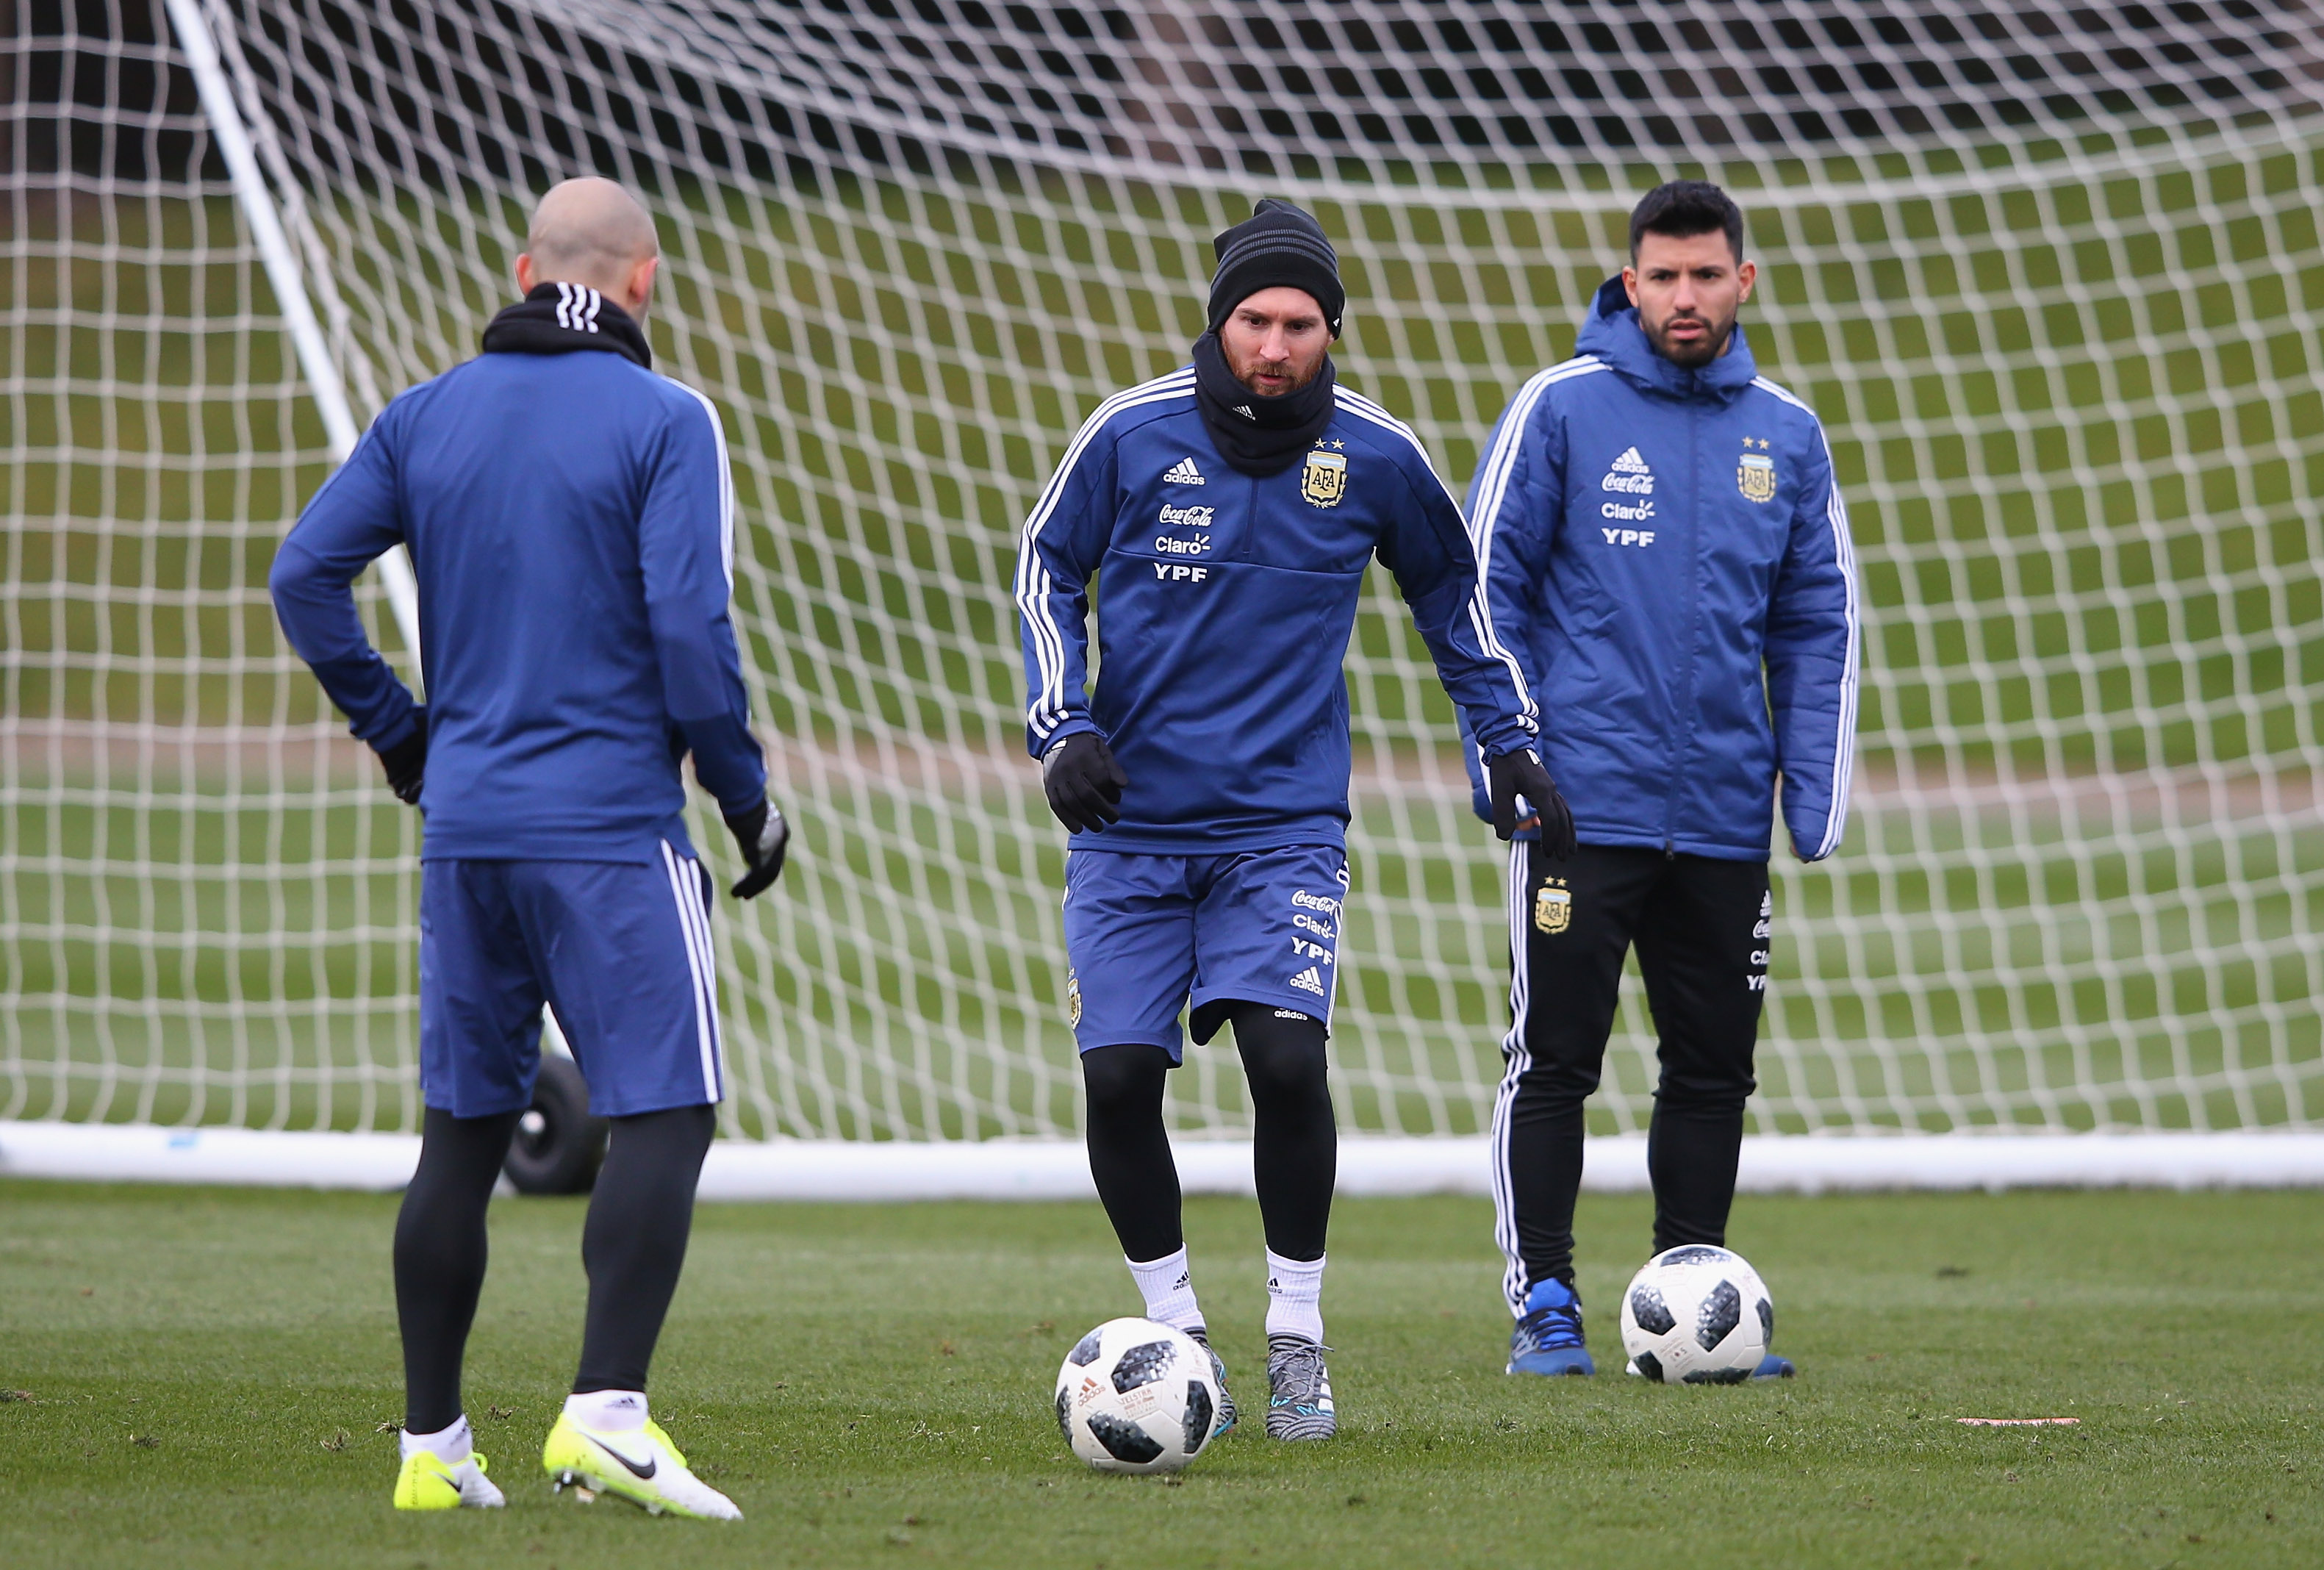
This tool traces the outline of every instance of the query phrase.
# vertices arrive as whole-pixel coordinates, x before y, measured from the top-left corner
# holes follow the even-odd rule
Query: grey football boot
[[[1268,1371],[1271,1396],[1265,1427],[1270,1438],[1290,1441],[1319,1440],[1332,1437],[1336,1430],[1336,1418],[1330,1381],[1323,1359],[1326,1346],[1301,1336],[1274,1333],[1268,1336]]]
[[[1215,1440],[1222,1436],[1234,1427],[1238,1418],[1238,1409],[1229,1391],[1226,1371],[1222,1360],[1209,1343],[1206,1328],[1199,1327],[1185,1333],[1209,1355],[1219,1395],[1219,1404],[1211,1439]]]

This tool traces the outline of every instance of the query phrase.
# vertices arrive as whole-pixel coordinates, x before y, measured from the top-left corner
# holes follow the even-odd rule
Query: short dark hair
[[[1734,201],[1718,186],[1708,181],[1685,180],[1667,182],[1648,192],[1633,209],[1628,226],[1631,263],[1636,263],[1643,236],[1650,233],[1680,239],[1722,230],[1738,263],[1742,258],[1744,226],[1742,214]]]

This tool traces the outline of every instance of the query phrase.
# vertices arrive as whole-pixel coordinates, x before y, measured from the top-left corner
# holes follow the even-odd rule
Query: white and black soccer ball
[[[1074,1454],[1097,1470],[1137,1473],[1166,1473],[1182,1468],[1200,1455],[1211,1438],[1222,1399],[1209,1355],[1184,1332],[1142,1317],[1111,1319],[1090,1332],[1069,1352],[1058,1373],[1054,1410],[1064,1438]]]
[[[1683,1245],[1657,1254],[1635,1276],[1623,1299],[1619,1325],[1625,1351],[1645,1378],[1669,1383],[1730,1383],[1748,1379],[1766,1356],[1773,1335],[1774,1307],[1766,1286],[1749,1263],[1730,1250],[1709,1245]]]

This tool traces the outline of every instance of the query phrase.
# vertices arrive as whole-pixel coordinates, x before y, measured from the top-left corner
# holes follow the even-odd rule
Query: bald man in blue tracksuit
[[[1328,353],[1345,305],[1333,250],[1311,216],[1270,200],[1219,238],[1208,330],[1194,345],[1193,365],[1108,399],[1081,429],[1025,527],[1017,583],[1029,698],[1027,735],[1054,809],[1073,833],[1065,875],[1068,1013],[1081,1047],[1092,1173],[1151,1317],[1208,1338],[1186,1264],[1176,1173],[1161,1113],[1165,1076],[1183,1057],[1182,1011],[1199,1043],[1231,1021],[1255,1108],[1255,1176],[1268,1245],[1269,1436],[1319,1440],[1335,1428],[1319,1301],[1336,1149],[1324,1058],[1349,886],[1345,851],[1351,747],[1343,661],[1369,562],[1393,571],[1448,690],[1467,717],[1508,825],[1520,799],[1557,817],[1564,808],[1532,747],[1535,719],[1514,662],[1495,632],[1463,521],[1410,429],[1373,402],[1337,386]],[[1087,691],[1087,618],[1094,575],[1102,651],[1094,695]]]
[[[1754,282],[1736,205],[1713,185],[1681,180],[1649,192],[1632,217],[1632,266],[1599,291],[1571,360],[1537,374],[1514,397],[1489,442],[1469,496],[1496,617],[1542,709],[1544,758],[1572,794],[1576,852],[1558,862],[1522,837],[1512,845],[1509,879],[1514,1018],[1492,1128],[1493,1187],[1513,1330],[1509,1373],[1591,1374],[1573,1279],[1572,1223],[1582,1162],[1583,1102],[1597,1086],[1626,956],[1635,946],[1659,1039],[1661,1072],[1649,1142],[1656,1249],[1724,1242],[1775,927],[1767,859],[1778,787],[1793,852],[1804,862],[1831,855],[1843,835],[1854,738],[1859,632],[1852,551],[1825,434],[1808,406],[1757,373],[1737,315]],[[1770,1354],[1759,1373],[1789,1374],[1790,1363]]]
[[[646,1370],[683,1261],[696,1183],[724,1094],[708,879],[687,835],[682,759],[717,801],[750,869],[733,892],[752,897],[779,874],[788,830],[769,801],[729,613],[734,542],[733,487],[718,413],[702,395],[656,373],[640,322],[659,262],[650,218],[610,180],[561,184],[543,199],[516,273],[526,298],[493,319],[477,357],[396,397],[307,508],[278,552],[270,582],[283,630],[360,738],[376,750],[396,794],[425,813],[420,965],[423,1149],[396,1228],[394,1263],[408,1390],[398,1509],[495,1507],[503,1498],[474,1455],[459,1395],[462,1355],[484,1273],[484,1209],[538,1072],[542,1004],[552,1006],[612,1137],[584,1234],[590,1291],[579,1371],[544,1460],[553,1480],[586,1482],[661,1512],[732,1518],[733,1504],[694,1477],[647,1415]],[[349,586],[371,559],[408,545],[418,582],[427,707],[421,708],[366,641]]]

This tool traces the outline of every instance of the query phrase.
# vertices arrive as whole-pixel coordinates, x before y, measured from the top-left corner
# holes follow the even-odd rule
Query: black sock
[[[1230,1011],[1254,1108],[1254,1175],[1268,1249],[1288,1260],[1312,1261],[1323,1256],[1336,1172],[1336,1125],[1327,1082],[1325,1028],[1320,1020],[1267,1005],[1238,1003]]]
[[[1162,1113],[1165,1083],[1172,1063],[1166,1050],[1146,1043],[1101,1047],[1080,1054],[1087,1100],[1086,1140],[1092,1176],[1127,1258],[1142,1263],[1168,1256],[1183,1246],[1180,1187]]]
[[[585,1225],[583,1255],[590,1283],[583,1351],[573,1392],[579,1395],[603,1390],[643,1390],[652,1353],[684,1264],[699,1171],[715,1131],[715,1108],[702,1104],[613,1119],[606,1158],[596,1182]]]
[[[461,1377],[464,1353],[487,1269],[486,1212],[520,1114],[515,1113],[466,1120],[430,1106],[424,1113],[422,1151],[400,1209],[393,1242],[393,1270],[407,1389],[406,1427],[413,1433],[436,1433],[452,1426],[462,1416]]]

